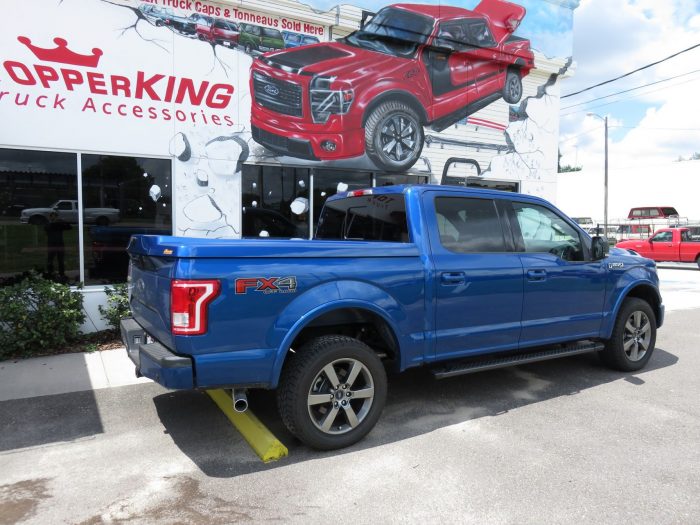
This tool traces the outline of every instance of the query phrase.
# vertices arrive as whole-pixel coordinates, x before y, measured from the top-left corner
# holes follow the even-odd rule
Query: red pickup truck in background
[[[359,30],[340,40],[268,53],[252,62],[250,79],[252,99],[251,121],[253,139],[275,153],[313,160],[333,160],[360,156],[366,153],[376,166],[387,171],[401,171],[409,168],[419,159],[424,143],[423,127],[428,125],[438,132],[501,98],[511,105],[519,102],[523,94],[522,79],[535,66],[529,40],[512,35],[526,14],[524,7],[501,0],[482,0],[473,11],[444,5],[397,4],[383,8]]]
[[[651,238],[644,240],[630,240],[617,243],[615,247],[633,250],[643,256],[658,261],[687,262],[696,262],[700,269],[700,228],[680,227],[682,228],[666,228],[658,230]]]

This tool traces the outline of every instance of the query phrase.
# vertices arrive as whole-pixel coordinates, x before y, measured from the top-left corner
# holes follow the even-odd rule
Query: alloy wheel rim
[[[366,366],[358,360],[350,358],[336,360],[325,365],[317,374],[311,384],[307,397],[308,413],[315,427],[325,434],[338,435],[350,432],[362,423],[367,416],[373,403],[374,397],[374,383],[371,374]]]
[[[388,158],[395,162],[402,162],[410,158],[414,154],[418,140],[418,125],[413,119],[403,115],[393,115],[383,122],[380,134],[380,141],[382,153]]]
[[[511,78],[509,87],[512,100],[516,100],[519,98],[520,94],[520,90],[518,80],[514,77],[512,78]]]
[[[629,317],[625,325],[623,336],[623,348],[626,355],[629,360],[635,362],[643,359],[649,350],[651,339],[651,324],[647,315],[641,311],[635,311]]]

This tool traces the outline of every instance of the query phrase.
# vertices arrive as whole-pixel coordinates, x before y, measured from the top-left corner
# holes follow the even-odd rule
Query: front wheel
[[[506,103],[511,104],[515,104],[519,102],[522,96],[523,91],[521,75],[518,70],[511,69],[507,71],[503,92],[503,97]]]
[[[366,120],[365,129],[365,149],[368,156],[378,168],[390,171],[401,171],[409,169],[419,158],[422,151],[424,139],[423,127],[417,114],[411,107],[401,101],[389,101],[380,104],[374,109]]]
[[[699,254],[695,261],[699,269],[700,269],[700,256]]]
[[[610,367],[618,370],[628,372],[642,369],[650,359],[655,347],[656,331],[656,317],[651,307],[646,301],[636,298],[627,298],[623,304],[618,314],[612,336],[607,342],[604,350],[600,352],[600,356],[604,363]]]
[[[376,353],[364,343],[350,337],[331,335],[311,340],[294,353],[290,353],[283,371],[277,393],[277,403],[281,418],[289,431],[306,444],[316,449],[329,450],[350,446],[364,437],[376,424],[386,400],[387,382],[385,370]]]

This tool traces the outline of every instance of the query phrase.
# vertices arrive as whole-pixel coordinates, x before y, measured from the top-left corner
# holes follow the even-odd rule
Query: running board
[[[605,344],[586,340],[564,346],[547,347],[543,350],[500,357],[483,358],[469,361],[455,361],[432,368],[432,373],[436,379],[442,379],[467,374],[512,366],[527,364],[541,361],[603,350]]]

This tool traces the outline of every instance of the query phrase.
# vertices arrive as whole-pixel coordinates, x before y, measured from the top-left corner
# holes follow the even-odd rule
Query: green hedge
[[[131,313],[128,295],[128,285],[125,283],[121,284],[116,284],[111,287],[105,287],[104,290],[107,296],[107,306],[98,305],[98,309],[102,317],[106,320],[113,330],[119,330],[120,324],[120,320],[124,318],[129,317]]]
[[[82,307],[83,297],[81,291],[71,291],[69,286],[48,280],[35,273],[31,273],[18,283],[0,288],[0,358],[12,356],[30,356],[34,353],[44,352],[48,349],[60,347],[76,340],[79,334],[79,329],[85,317]]]

